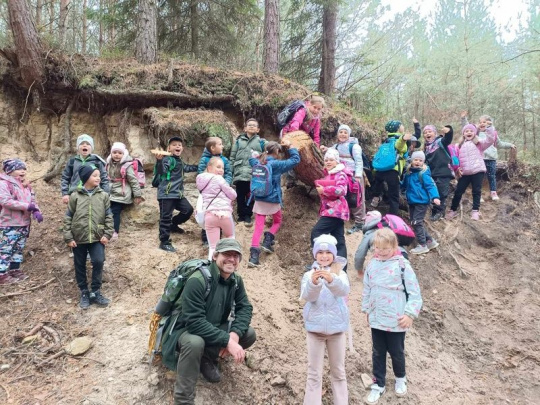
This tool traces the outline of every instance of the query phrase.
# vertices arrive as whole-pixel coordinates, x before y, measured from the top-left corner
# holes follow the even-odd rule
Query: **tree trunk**
[[[137,36],[136,41],[136,57],[139,62],[145,64],[152,64],[157,62],[157,6],[155,0],[139,0]]]
[[[82,13],[82,54],[86,54],[87,42],[87,27],[88,25],[86,13],[87,5],[87,0],[83,0]]]
[[[322,45],[322,56],[321,69],[318,87],[320,92],[328,96],[332,96],[334,89],[335,71],[336,73],[335,62],[337,30],[337,24],[338,4],[336,0],[329,0],[325,5],[323,9],[323,22]]]
[[[59,28],[59,40],[60,48],[63,48],[65,43],[66,25],[70,2],[72,0],[61,0],[60,5]]]
[[[324,168],[324,161],[323,156],[320,150],[312,140],[310,136],[303,131],[295,131],[285,135],[285,137],[291,141],[291,147],[297,148],[300,154],[301,162],[294,168],[297,178],[305,184],[309,186],[314,186],[314,181],[324,177],[323,166]]]
[[[39,84],[42,80],[44,70],[43,57],[43,51],[31,13],[26,0],[8,0],[8,7],[10,23],[13,34],[17,55],[18,62],[24,86],[29,90],[34,83]]]
[[[265,0],[264,34],[264,38],[263,59],[264,57],[263,68],[264,72],[274,74],[278,74],[279,64],[279,31],[280,27],[279,14],[279,0]]]
[[[100,0],[99,5],[100,14],[99,25],[99,37],[98,41],[99,41],[98,45],[99,49],[99,53],[101,56],[104,41],[103,36],[103,19],[104,7],[103,0]]]
[[[195,60],[199,58],[200,54],[199,53],[199,18],[197,6],[198,2],[197,0],[190,0],[190,14],[191,36],[191,52],[192,56]]]
[[[54,7],[54,2],[51,0],[49,2],[49,33],[51,36],[52,38],[53,34],[54,30],[53,30],[55,18]]]
[[[42,0],[37,0],[36,3],[36,14],[35,21],[36,27],[38,30],[42,23]]]

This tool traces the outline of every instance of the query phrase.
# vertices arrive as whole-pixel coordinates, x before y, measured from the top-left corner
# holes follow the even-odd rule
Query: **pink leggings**
[[[209,258],[211,258],[216,246],[220,239],[220,230],[224,231],[223,232],[223,238],[229,238],[234,237],[234,224],[232,216],[224,217],[219,217],[215,215],[210,212],[206,212],[205,217],[205,228],[207,235],[209,246]]]
[[[251,247],[259,247],[261,237],[264,231],[266,216],[260,214],[256,214],[255,223],[255,227],[254,232],[252,238]],[[282,222],[282,211],[280,210],[272,215],[273,223],[269,231],[271,233],[274,235],[278,232]]]

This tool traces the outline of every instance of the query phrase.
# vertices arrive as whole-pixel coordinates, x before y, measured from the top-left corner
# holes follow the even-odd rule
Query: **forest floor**
[[[172,235],[178,254],[165,253],[157,248],[157,222],[143,228],[124,221],[119,240],[107,247],[106,278],[102,292],[113,300],[109,308],[80,310],[72,260],[60,234],[64,209],[58,194],[58,187],[37,181],[35,187],[39,202],[44,212],[45,222],[34,225],[25,253],[24,269],[30,276],[30,280],[0,289],[0,404],[172,404],[173,373],[160,366],[149,366],[146,352],[149,320],[170,270],[186,258],[207,257],[200,241],[200,229],[192,220],[186,225],[187,235]],[[470,193],[464,199],[465,215],[452,222],[429,223],[429,228],[441,243],[440,248],[424,256],[411,258],[423,291],[424,309],[406,338],[408,397],[398,399],[393,392],[394,379],[389,362],[388,390],[380,404],[534,404],[540,397],[540,320],[540,289],[539,211],[521,184],[501,184],[501,201],[482,204],[482,220],[474,223],[469,219]],[[250,367],[226,361],[223,365],[224,378],[221,383],[211,384],[199,379],[196,404],[302,404],[306,372],[306,348],[299,293],[304,264],[310,262],[309,233],[317,218],[318,202],[300,187],[284,192],[284,225],[277,237],[276,254],[262,256],[263,265],[258,269],[247,269],[247,253],[252,232],[242,224],[237,227],[237,238],[243,245],[246,253],[239,269],[254,307],[253,324],[259,339],[249,352]],[[371,342],[369,329],[360,311],[362,283],[352,268],[348,271],[352,286],[350,304],[355,352],[347,352],[347,372],[351,404],[360,404],[367,393],[360,376],[371,371]],[[51,344],[49,335],[40,333],[34,342],[25,344],[16,338],[17,333],[26,333],[41,322],[59,332],[62,347],[78,336],[90,336],[94,346],[81,357],[63,356],[39,368],[35,365],[58,350],[44,352]],[[361,239],[361,235],[347,236],[350,261]],[[145,189],[146,205],[157,210],[154,188]],[[330,384],[325,373],[323,403],[332,404]],[[194,204],[196,197],[193,183],[188,183],[188,197]],[[26,291],[32,287],[39,287],[29,293],[7,297],[2,295]]]

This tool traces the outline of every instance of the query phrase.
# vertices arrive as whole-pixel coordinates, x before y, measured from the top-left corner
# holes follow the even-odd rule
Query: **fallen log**
[[[315,181],[324,177],[323,166],[324,168],[324,160],[322,152],[319,149],[308,134],[302,131],[295,131],[285,135],[284,138],[288,139],[291,143],[291,147],[297,148],[299,152],[301,160],[299,164],[294,168],[297,178],[305,184],[309,186],[315,186]]]

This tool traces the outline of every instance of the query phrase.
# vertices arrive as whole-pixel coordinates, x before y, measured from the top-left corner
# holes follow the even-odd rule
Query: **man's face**
[[[225,251],[227,252],[214,253],[214,260],[215,260],[221,276],[226,280],[238,267],[240,262],[241,256],[238,252],[234,251]]]

